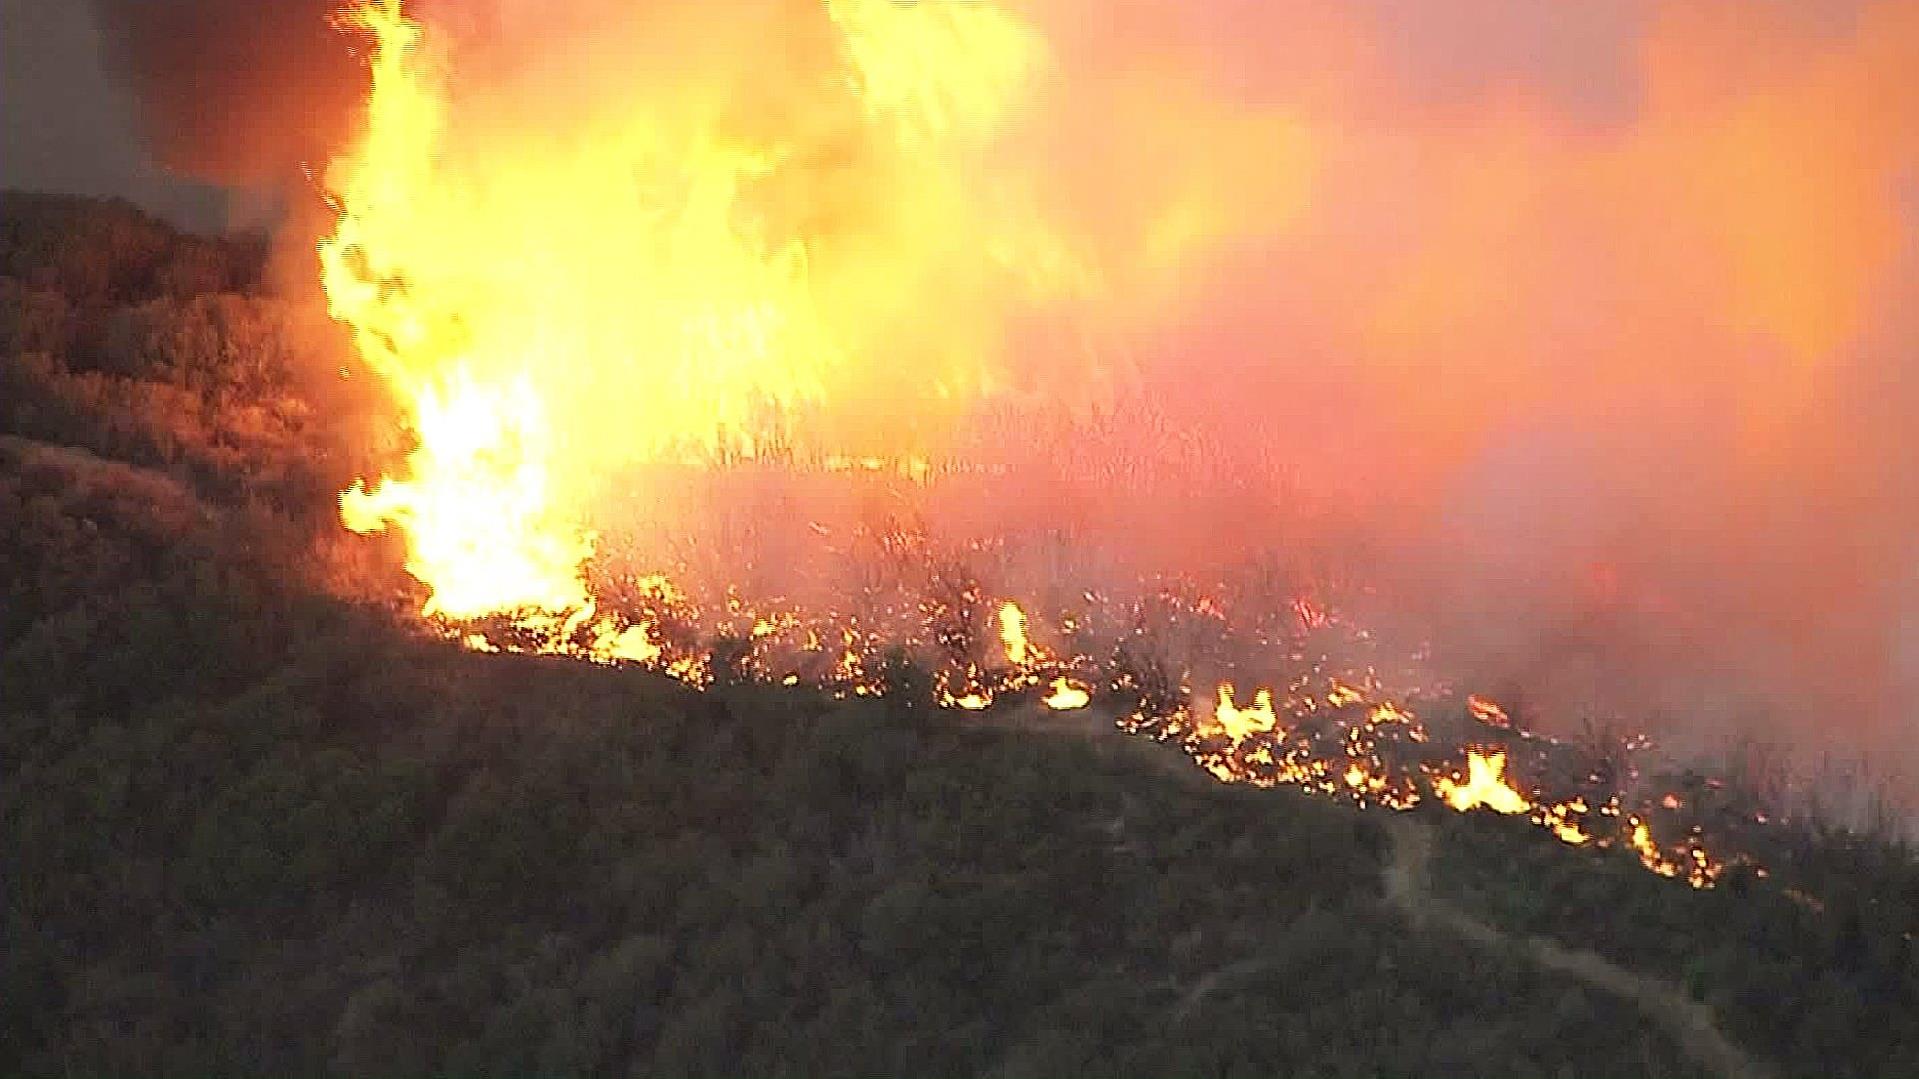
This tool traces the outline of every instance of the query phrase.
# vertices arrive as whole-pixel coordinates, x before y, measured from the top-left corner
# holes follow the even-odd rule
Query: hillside
[[[352,392],[306,381],[292,306],[262,290],[257,247],[181,236],[114,204],[8,195],[0,205],[0,862],[8,887],[0,1071],[36,1074],[780,1074],[1468,1076],[1919,1075],[1919,874],[1909,853],[1883,840],[1805,829],[1780,840],[1781,863],[1703,893],[1641,871],[1629,857],[1569,849],[1518,822],[1472,813],[1365,814],[1296,793],[1216,785],[1173,748],[1093,728],[939,712],[917,698],[909,669],[886,700],[835,701],[800,688],[732,682],[702,693],[644,671],[467,652],[416,633],[394,610],[323,587],[353,556],[329,551],[334,493],[352,469]]]

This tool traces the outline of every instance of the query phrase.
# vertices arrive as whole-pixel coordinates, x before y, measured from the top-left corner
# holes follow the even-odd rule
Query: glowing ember
[[[1507,729],[1512,728],[1512,722],[1503,708],[1489,699],[1476,695],[1470,695],[1468,699],[1468,709],[1475,719],[1489,726]]]
[[[1046,707],[1057,711],[1076,710],[1087,706],[1091,699],[1090,693],[1085,687],[1073,683],[1064,677],[1053,680],[1051,692],[1042,700]]]
[[[1543,806],[1537,820],[1553,832],[1558,839],[1570,845],[1583,845],[1591,841],[1592,837],[1579,822],[1591,811],[1584,799],[1576,798],[1565,803]]]

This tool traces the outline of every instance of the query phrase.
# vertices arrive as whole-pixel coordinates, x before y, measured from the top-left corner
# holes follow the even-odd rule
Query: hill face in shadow
[[[1142,742],[975,728],[906,702],[837,702],[782,687],[734,684],[700,694],[652,674],[461,651],[391,629],[374,615],[267,586],[219,563],[220,516],[161,478],[69,451],[6,442],[6,507],[32,513],[8,564],[49,582],[69,558],[94,571],[8,601],[34,617],[7,637],[4,813],[10,868],[8,999],[15,1069],[44,1073],[73,1062],[115,1073],[573,1074],[832,1073],[1068,1074],[1411,1070],[1440,1074],[1551,1070],[1576,1052],[1622,1075],[1687,1075],[1685,1060],[1630,1009],[1528,967],[1404,925],[1378,893],[1382,837],[1370,820],[1328,804],[1217,786],[1164,768],[1173,751]],[[1198,1007],[1177,1007],[1197,984],[1252,955],[1262,967],[1211,987]]]
[[[1296,794],[1218,787],[1166,748],[1142,740],[957,717],[910,697],[839,702],[801,689],[734,681],[701,693],[647,672],[461,651],[333,585],[334,495],[352,469],[352,401],[307,384],[296,311],[260,286],[258,253],[244,242],[190,239],[111,204],[8,196],[0,205],[0,867],[7,881],[0,1071],[39,1074],[809,1074],[1704,1075],[1638,1008],[1527,956],[1420,923],[1383,888],[1389,842],[1378,818]],[[1515,822],[1443,817],[1434,888],[1480,921],[1589,950],[1702,998],[1741,1047],[1796,1074],[1895,1075],[1916,1071],[1919,891],[1910,857],[1844,836],[1811,836],[1754,894],[1702,893],[1560,845]]]

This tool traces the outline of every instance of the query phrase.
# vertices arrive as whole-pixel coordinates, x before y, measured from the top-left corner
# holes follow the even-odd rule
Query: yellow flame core
[[[1016,603],[1008,602],[1000,607],[998,614],[1001,641],[1009,663],[1016,667],[1026,665],[1036,657],[1027,633],[1027,616]]]
[[[455,374],[444,394],[437,387],[424,386],[414,402],[420,447],[411,458],[412,480],[385,480],[369,490],[358,483],[340,497],[343,523],[363,534],[397,524],[410,538],[408,570],[434,588],[425,613],[464,619],[502,609],[581,610],[588,601],[578,568],[591,552],[590,539],[553,516],[543,420],[520,386],[498,393]]]
[[[1056,711],[1078,710],[1087,707],[1091,699],[1090,691],[1084,686],[1077,684],[1062,676],[1051,682],[1051,691],[1043,700],[1044,706]]]
[[[1278,725],[1271,691],[1262,687],[1257,690],[1252,704],[1243,708],[1236,706],[1231,686],[1223,683],[1218,687],[1215,719],[1231,739],[1237,743],[1255,735],[1274,731]]]
[[[1463,783],[1444,776],[1435,781],[1436,790],[1452,808],[1462,811],[1477,807],[1484,807],[1502,814],[1521,814],[1533,808],[1531,801],[1510,786],[1505,778],[1506,756],[1504,752],[1485,753],[1473,749],[1468,756],[1468,779]]]
[[[1089,278],[1067,244],[1041,221],[1031,179],[997,150],[1047,56],[1037,32],[991,3],[901,5],[882,0],[830,0],[817,10],[775,6],[777,17],[826,28],[830,43],[769,74],[730,56],[626,76],[615,92],[555,103],[546,84],[452,80],[452,45],[406,14],[399,0],[365,0],[340,20],[370,38],[370,86],[363,136],[326,174],[341,215],[318,252],[330,309],[404,410],[418,446],[398,474],[345,493],[341,514],[357,532],[394,528],[406,535],[412,572],[432,590],[427,612],[460,618],[511,610],[575,611],[586,602],[580,568],[592,551],[588,510],[623,470],[648,461],[759,455],[776,446],[912,470],[941,421],[1001,382],[994,368],[1007,320],[1039,301],[1079,294]],[[699,52],[713,15],[695,7],[648,24],[652,50]],[[951,316],[926,333],[929,302]]]

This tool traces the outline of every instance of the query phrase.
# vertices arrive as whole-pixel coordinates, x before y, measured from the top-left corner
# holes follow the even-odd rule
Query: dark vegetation
[[[462,651],[418,636],[383,610],[331,598],[314,566],[348,462],[342,431],[359,403],[309,376],[293,306],[260,289],[261,245],[180,237],[120,205],[8,195],[0,205],[0,866],[6,883],[0,992],[0,1072],[38,1074],[674,1074],[1686,1076],[1693,1067],[1630,1006],[1509,955],[1408,926],[1380,894],[1385,841],[1376,820],[1320,800],[1213,785],[1146,742],[971,727],[909,699],[839,702],[780,687],[734,683],[702,695],[650,674]],[[1903,854],[1808,834],[1798,883],[1826,905],[1819,913],[1769,880],[1702,894],[1498,821],[1456,820],[1441,882],[1482,916],[1593,949],[1697,987],[1737,1039],[1807,1075],[1916,1075],[1913,864]]]
[[[278,586],[228,549],[218,514],[168,483],[69,450],[4,445],[8,632],[3,666],[8,961],[3,992],[14,1067],[35,1073],[668,1074],[1552,1074],[1564,1060],[1606,1060],[1613,1075],[1687,1075],[1673,1051],[1619,1004],[1440,936],[1407,933],[1378,897],[1381,837],[1371,821],[1324,803],[1170,777],[1150,745],[965,729],[904,701],[837,703],[782,688],[740,685],[702,696],[648,674],[466,653],[390,629],[378,617]]]
[[[1777,829],[1766,878],[1734,869],[1715,890],[1688,895],[1668,882],[1638,870],[1632,861],[1540,842],[1535,831],[1516,822],[1475,817],[1446,819],[1450,841],[1436,863],[1439,890],[1497,925],[1599,953],[1622,966],[1666,977],[1715,1009],[1725,1033],[1758,1054],[1781,1063],[1787,1074],[1830,1077],[1919,1075],[1919,874],[1911,852],[1888,842],[1813,826]]]

